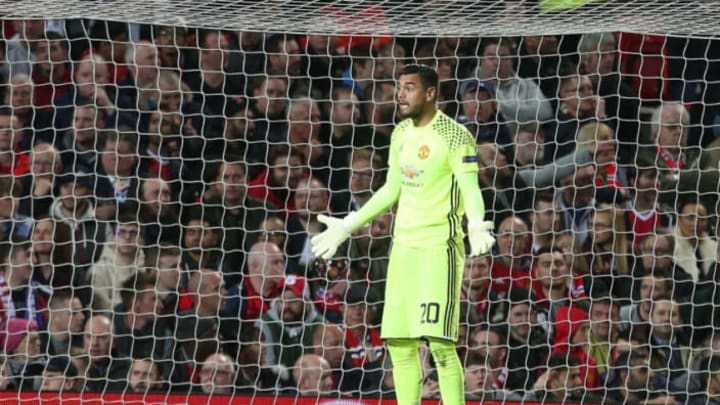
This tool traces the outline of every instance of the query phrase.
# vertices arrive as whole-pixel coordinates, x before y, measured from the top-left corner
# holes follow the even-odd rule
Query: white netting
[[[403,65],[421,61],[439,72],[438,107],[470,130],[478,142],[479,182],[497,241],[491,255],[466,259],[458,347],[466,373],[466,394],[472,400],[551,402],[569,400],[633,402],[670,397],[678,402],[717,400],[720,341],[717,225],[720,176],[720,42],[717,38],[719,3],[714,1],[217,1],[0,1],[4,14],[0,66],[0,364],[0,397],[12,401],[37,399],[37,391],[92,392],[104,394],[98,401],[120,401],[117,392],[160,392],[157,401],[184,402],[190,394],[236,394],[238,403],[344,397],[350,400],[393,397],[393,367],[379,334],[394,215],[390,210],[354,234],[332,261],[316,261],[308,239],[322,230],[317,214],[341,216],[362,206],[386,180],[391,133],[396,123],[395,80]],[[423,397],[439,398],[437,375],[431,354],[422,346]],[[421,177],[424,171],[404,165],[402,176]],[[437,320],[437,307],[425,306],[424,320]]]

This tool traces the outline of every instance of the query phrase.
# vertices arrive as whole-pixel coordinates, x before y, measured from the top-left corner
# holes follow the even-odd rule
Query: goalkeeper
[[[399,405],[419,404],[421,399],[422,372],[418,349],[420,342],[427,341],[436,364],[443,403],[447,405],[464,404],[464,380],[462,367],[455,348],[458,335],[460,291],[465,253],[463,244],[462,215],[467,211],[469,240],[472,255],[487,253],[495,242],[490,233],[492,222],[483,221],[485,209],[477,179],[478,165],[474,139],[464,127],[437,109],[438,73],[425,65],[412,64],[404,67],[400,73],[397,103],[399,112],[405,119],[396,126],[392,135],[389,159],[389,170],[386,182],[360,210],[340,219],[322,216],[318,219],[326,225],[328,229],[312,238],[313,252],[321,258],[331,258],[340,244],[366,223],[398,203],[389,264],[381,332],[393,361],[396,396]]]

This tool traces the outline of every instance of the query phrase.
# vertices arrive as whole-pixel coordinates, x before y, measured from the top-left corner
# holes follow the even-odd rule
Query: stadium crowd
[[[459,351],[464,361],[468,399],[650,403],[720,403],[720,278],[716,227],[720,153],[718,44],[706,41],[613,33],[513,38],[444,38],[340,37],[189,29],[183,26],[144,26],[99,20],[5,21],[0,53],[0,386],[2,390],[356,396],[393,396],[392,365],[378,331],[393,216],[391,210],[357,233],[332,261],[315,260],[308,239],[322,230],[317,214],[341,215],[362,206],[383,180],[395,114],[395,73],[407,62],[433,65],[441,75],[439,108],[468,127],[478,140],[479,180],[498,242],[490,255],[466,259]],[[431,357],[425,356],[424,397],[437,398],[439,391]],[[706,50],[702,59],[690,57],[698,46]]]

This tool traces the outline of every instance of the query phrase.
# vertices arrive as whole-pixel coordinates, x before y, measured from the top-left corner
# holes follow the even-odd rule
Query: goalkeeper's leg
[[[413,339],[388,339],[386,343],[390,354],[393,366],[393,377],[395,384],[396,399],[398,405],[417,405],[421,403],[422,387],[422,370],[419,353],[419,340]]]
[[[464,389],[464,375],[462,365],[456,350],[456,345],[451,340],[429,338],[429,346],[437,369],[442,401],[443,405],[456,405],[465,404]]]

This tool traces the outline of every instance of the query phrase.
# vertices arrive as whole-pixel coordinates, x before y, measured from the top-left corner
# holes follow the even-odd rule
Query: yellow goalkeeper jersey
[[[389,162],[389,171],[399,172],[402,180],[394,228],[394,243],[415,247],[438,249],[447,247],[448,240],[460,241],[463,237],[461,221],[464,213],[463,202],[456,178],[457,174],[478,171],[476,148],[474,139],[466,128],[439,110],[431,122],[421,127],[416,127],[411,119],[407,119],[398,124],[392,135]]]

